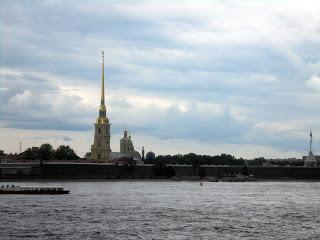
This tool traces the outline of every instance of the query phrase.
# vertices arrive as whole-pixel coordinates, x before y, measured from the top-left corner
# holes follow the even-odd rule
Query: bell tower
[[[111,162],[112,160],[111,156],[110,139],[110,125],[109,120],[106,116],[105,96],[104,89],[104,53],[102,50],[102,70],[101,91],[101,95],[99,111],[99,115],[94,125],[95,127],[94,142],[92,146],[91,144],[91,155],[92,161],[97,162]]]

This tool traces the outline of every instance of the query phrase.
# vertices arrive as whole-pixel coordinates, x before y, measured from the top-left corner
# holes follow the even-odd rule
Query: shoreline
[[[248,181],[218,181],[195,179],[84,179],[48,179],[36,178],[34,179],[0,179],[0,182],[200,182],[207,183],[211,182],[222,183],[220,182],[229,183],[245,183],[252,182],[252,183],[259,182],[320,182],[320,179],[256,179],[253,181],[252,180]]]
[[[167,166],[149,165],[127,166],[118,165],[76,164],[64,164],[53,163],[49,164],[34,165],[24,164],[0,164],[0,181],[58,181],[62,180],[69,181],[158,181],[202,181],[212,181],[237,182],[260,181],[320,181],[320,167],[270,167],[250,166],[246,167],[240,166],[211,166],[203,165],[199,166],[185,165],[171,165]]]

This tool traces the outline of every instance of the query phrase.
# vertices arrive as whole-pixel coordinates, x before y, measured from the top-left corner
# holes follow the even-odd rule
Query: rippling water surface
[[[105,182],[22,182],[13,184],[23,186],[64,186],[72,192],[68,195],[51,196],[21,195],[0,195],[0,239],[320,239],[320,182],[265,182],[239,183],[205,182],[202,187],[196,182],[109,181]]]

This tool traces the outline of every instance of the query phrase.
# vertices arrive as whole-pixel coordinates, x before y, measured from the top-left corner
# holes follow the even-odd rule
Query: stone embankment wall
[[[320,167],[265,167],[221,166],[196,166],[184,165],[162,166],[147,165],[139,166],[119,166],[103,164],[85,163],[46,163],[41,165],[37,164],[30,165],[20,164],[8,165],[0,164],[0,177],[3,179],[20,179],[33,178],[56,179],[166,179],[166,178],[186,180],[205,178],[214,180],[223,178],[234,177],[240,174],[252,175],[257,179],[285,179],[320,180]]]

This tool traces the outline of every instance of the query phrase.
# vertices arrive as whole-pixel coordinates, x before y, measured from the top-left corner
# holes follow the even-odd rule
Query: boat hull
[[[69,192],[68,190],[56,191],[40,191],[42,190],[38,191],[7,191],[3,190],[2,192],[0,189],[0,194],[19,194],[36,195],[55,195],[64,194],[68,194]]]
[[[23,187],[11,185],[12,186],[7,185],[7,187],[3,186],[0,189],[0,194],[19,194],[38,195],[42,195],[46,194],[53,195],[64,194],[68,194],[70,190],[66,190],[62,187],[40,187],[38,186],[34,187],[26,186],[28,187]]]

